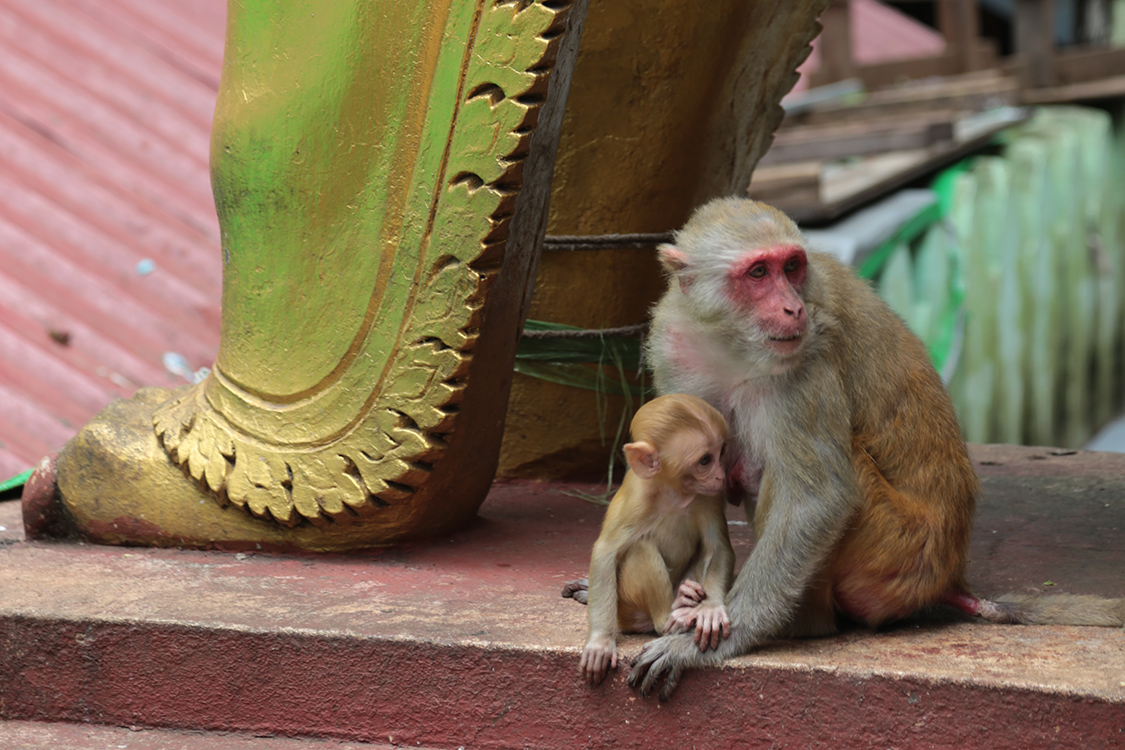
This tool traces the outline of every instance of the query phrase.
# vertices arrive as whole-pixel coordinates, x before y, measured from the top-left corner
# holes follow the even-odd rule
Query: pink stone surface
[[[370,744],[314,738],[287,738],[268,735],[255,735],[226,732],[205,732],[197,730],[155,730],[138,727],[128,728],[57,722],[0,721],[0,748],[19,750],[393,750],[394,746],[386,743]]]
[[[262,733],[439,747],[653,747],[653,735],[674,746],[975,747],[1113,747],[1125,739],[1125,631],[1099,628],[994,626],[946,617],[911,622],[877,632],[860,629],[829,638],[771,644],[717,669],[689,674],[669,704],[642,698],[624,685],[625,667],[596,689],[579,679],[576,664],[585,633],[585,610],[558,595],[563,582],[583,574],[602,508],[566,493],[591,486],[506,482],[495,487],[474,527],[427,544],[346,556],[247,554],[118,548],[21,541],[18,502],[0,507],[0,630],[0,718]],[[1125,596],[1125,456],[1098,454],[1051,455],[1046,449],[973,447],[984,488],[972,547],[971,582],[982,595],[1021,590]],[[749,526],[732,527],[739,564],[750,550]],[[646,638],[634,635],[621,640],[624,657],[634,657]]]

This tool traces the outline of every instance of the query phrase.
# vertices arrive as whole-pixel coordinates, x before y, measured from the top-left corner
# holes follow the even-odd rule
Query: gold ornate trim
[[[342,379],[337,388],[372,388],[361,409],[326,429],[303,419],[316,404],[269,404],[243,391],[216,367],[206,380],[158,407],[153,418],[156,433],[169,457],[220,501],[283,524],[348,522],[405,499],[423,484],[445,451],[445,438],[454,428],[486,296],[500,266],[531,137],[570,4],[562,1],[488,0],[480,5],[463,63],[461,80],[441,170],[437,175],[403,326],[383,347],[372,332],[356,360],[357,373],[382,373],[382,377]],[[255,419],[237,419],[229,403],[255,412]]]

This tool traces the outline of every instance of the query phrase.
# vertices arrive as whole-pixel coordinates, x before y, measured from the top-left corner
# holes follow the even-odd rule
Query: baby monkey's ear
[[[630,467],[635,474],[643,479],[652,479],[659,473],[660,469],[659,455],[655,447],[644,440],[626,444],[623,448]]]

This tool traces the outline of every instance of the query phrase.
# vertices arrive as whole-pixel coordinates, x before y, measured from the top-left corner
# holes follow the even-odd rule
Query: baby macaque
[[[639,408],[631,423],[632,442],[623,447],[630,466],[623,483],[611,501],[592,554],[588,580],[569,583],[562,593],[588,603],[589,636],[580,661],[580,670],[588,683],[597,685],[617,663],[616,640],[618,632],[678,633],[694,627],[694,636],[688,636],[699,651],[713,649],[731,632],[724,602],[733,571],[734,556],[729,539],[721,493],[724,485],[723,454],[728,429],[720,413],[700,399],[690,395],[674,394],[659,397]]]
[[[684,669],[745,653],[765,639],[833,633],[839,613],[873,626],[907,616],[926,605],[945,603],[992,621],[1122,626],[1123,601],[1078,597],[1049,597],[991,602],[971,595],[964,575],[978,484],[952,405],[923,345],[862,280],[832,257],[809,252],[795,224],[775,208],[749,200],[725,197],[698,208],[672,244],[660,247],[660,258],[671,277],[668,291],[655,310],[648,351],[658,392],[695,393],[724,414],[732,431],[727,472],[738,487],[732,495],[758,496],[754,518],[757,542],[730,591],[731,636],[707,654],[682,635],[669,635],[646,644],[628,680],[646,693],[663,678],[662,698],[669,696]]]

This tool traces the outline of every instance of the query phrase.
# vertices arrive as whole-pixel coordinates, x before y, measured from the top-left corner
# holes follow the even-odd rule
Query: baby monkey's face
[[[725,476],[723,461],[725,454],[725,436],[713,431],[689,430],[676,435],[670,442],[671,453],[678,458],[677,464],[681,473],[680,478],[684,490],[693,494],[714,495],[720,493],[723,487]]]

